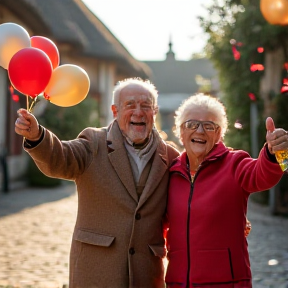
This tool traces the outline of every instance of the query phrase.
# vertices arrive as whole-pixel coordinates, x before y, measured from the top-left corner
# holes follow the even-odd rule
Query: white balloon
[[[17,24],[13,23],[4,23],[0,25],[0,64],[3,68],[7,69],[9,65],[9,63],[14,54],[18,52],[20,50],[24,48],[29,47],[31,46],[30,39],[30,37],[27,31],[21,26]]]

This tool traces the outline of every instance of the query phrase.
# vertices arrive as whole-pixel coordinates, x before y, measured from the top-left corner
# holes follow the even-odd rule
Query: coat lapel
[[[123,142],[123,136],[119,128],[117,121],[114,121],[109,128],[107,135],[107,142],[108,156],[111,163],[119,177],[121,181],[126,188],[133,199],[138,203],[138,198],[134,181],[132,169],[129,161],[126,149]]]
[[[168,168],[169,162],[166,149],[167,149],[165,144],[163,142],[160,138],[158,140],[159,144],[155,152],[155,155],[153,160],[151,169],[144,189],[140,198],[138,207],[139,207],[152,195]]]

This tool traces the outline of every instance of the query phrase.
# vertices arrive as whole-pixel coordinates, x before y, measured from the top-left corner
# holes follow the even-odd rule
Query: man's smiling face
[[[123,134],[130,139],[133,143],[138,144],[144,143],[146,138],[149,137],[152,130],[156,114],[158,109],[154,107],[153,97],[150,94],[150,92],[141,86],[136,84],[132,84],[127,86],[122,89],[119,98],[119,106],[112,105],[112,109],[114,116],[117,120],[120,128]]]

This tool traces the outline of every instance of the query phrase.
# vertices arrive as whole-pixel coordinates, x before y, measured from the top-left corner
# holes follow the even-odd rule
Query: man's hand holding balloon
[[[18,113],[18,117],[15,123],[15,132],[20,135],[31,141],[36,141],[40,139],[41,135],[41,130],[39,127],[38,122],[34,115],[29,112],[25,109],[20,109],[16,112]]]

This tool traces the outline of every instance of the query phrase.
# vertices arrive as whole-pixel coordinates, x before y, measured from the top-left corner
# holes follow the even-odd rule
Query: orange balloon
[[[51,78],[44,92],[44,97],[52,103],[58,106],[64,107],[68,107],[73,106],[79,103],[85,99],[89,91],[90,85],[90,81],[88,75],[85,70],[78,66],[69,64],[59,66],[53,70]]]
[[[260,8],[261,12],[264,17],[270,24],[277,25],[287,25],[288,23],[288,1],[286,0],[261,0],[260,4]]]

